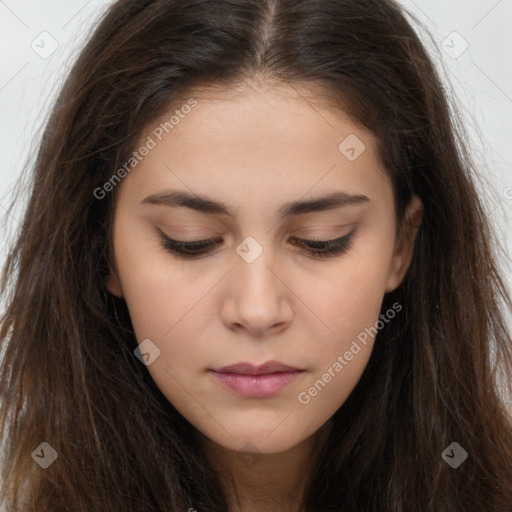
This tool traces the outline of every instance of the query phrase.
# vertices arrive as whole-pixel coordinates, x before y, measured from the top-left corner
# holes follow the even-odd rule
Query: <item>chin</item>
[[[251,453],[256,455],[278,453],[284,452],[291,449],[299,444],[307,438],[307,435],[296,437],[291,436],[288,432],[284,431],[277,433],[277,431],[272,432],[272,429],[267,429],[263,432],[256,431],[248,426],[246,430],[238,430],[236,436],[231,437],[224,432],[221,436],[215,436],[211,435],[207,436],[210,440],[224,448],[235,452],[246,453]]]

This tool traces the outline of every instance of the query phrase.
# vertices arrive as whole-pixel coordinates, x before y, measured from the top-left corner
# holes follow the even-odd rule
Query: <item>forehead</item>
[[[302,134],[309,123],[310,133],[314,131],[321,137],[326,135],[326,131],[335,131],[340,128],[332,120],[343,121],[354,130],[366,131],[341,108],[342,101],[335,102],[331,95],[317,84],[312,85],[279,83],[273,84],[254,82],[249,82],[228,89],[217,86],[198,88],[190,90],[187,98],[193,97],[199,104],[188,117],[192,118],[196,123],[193,127],[198,128],[197,124],[207,124],[218,133],[232,136],[245,136],[251,128],[259,131],[259,135],[264,137],[266,132],[271,136],[276,129],[286,130],[292,136]],[[176,111],[185,101],[184,97],[165,112],[161,119],[168,117],[169,111]],[[180,122],[172,132],[179,135],[190,122],[184,123]],[[237,128],[244,128],[239,132]]]
[[[290,83],[252,80],[227,87],[218,84],[193,88],[182,94],[158,118],[145,128],[144,135],[153,131],[155,127],[161,125],[164,129],[163,138],[172,133],[176,144],[187,142],[195,134],[202,135],[204,142],[222,138],[228,143],[252,137],[252,143],[264,142],[268,146],[279,146],[284,152],[287,141],[302,143],[307,142],[318,147],[324,140],[326,144],[332,143],[332,134],[337,137],[345,132],[357,132],[367,138],[373,138],[372,134],[350,117],[343,108],[345,99],[336,98],[318,83]],[[188,105],[192,100],[195,104],[192,109]],[[281,133],[282,137],[275,139],[276,133]]]
[[[129,177],[135,188],[146,195],[157,192],[157,188],[177,188],[220,198],[245,197],[247,202],[260,193],[266,198],[281,195],[296,199],[312,192],[325,193],[330,188],[369,195],[372,183],[380,187],[388,181],[376,153],[377,141],[375,136],[326,99],[325,91],[296,85],[280,85],[273,86],[256,84],[232,89],[208,88],[191,90],[188,99],[192,98],[196,105],[192,108],[182,108],[176,103],[145,129],[140,141],[151,137],[157,143]],[[161,141],[155,134],[161,133]],[[168,123],[172,116],[175,122]],[[185,98],[182,105],[188,104]]]

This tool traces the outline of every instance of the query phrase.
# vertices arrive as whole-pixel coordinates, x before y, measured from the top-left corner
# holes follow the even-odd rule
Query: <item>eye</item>
[[[305,252],[316,257],[333,257],[342,254],[352,247],[352,240],[355,229],[348,234],[332,240],[311,240],[295,238],[290,239],[296,246],[305,247]],[[217,238],[188,242],[172,239],[159,230],[162,237],[161,244],[165,249],[181,258],[188,259],[194,259],[206,255],[222,241],[222,238]]]
[[[338,238],[326,241],[316,240],[311,240],[292,238],[298,246],[305,246],[308,253],[317,257],[332,257],[343,254],[351,248],[353,235],[355,230],[354,230],[348,234]]]

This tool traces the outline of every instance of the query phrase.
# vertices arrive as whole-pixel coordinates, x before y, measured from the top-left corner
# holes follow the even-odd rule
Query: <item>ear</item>
[[[406,209],[404,217],[402,235],[396,242],[390,266],[385,292],[387,293],[396,289],[402,282],[406,274],[412,260],[415,239],[421,225],[423,214],[423,204],[420,198],[414,194]]]
[[[123,296],[123,292],[120,283],[120,281],[115,272],[111,267],[110,270],[110,274],[107,280],[106,285],[107,290],[112,294],[120,298],[124,297]]]

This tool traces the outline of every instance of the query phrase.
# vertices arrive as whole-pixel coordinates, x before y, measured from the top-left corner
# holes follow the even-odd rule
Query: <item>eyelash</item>
[[[313,256],[322,258],[333,257],[340,255],[348,251],[352,246],[352,239],[354,231],[348,234],[336,239],[324,241],[317,240],[295,239],[297,245],[307,247],[306,252]],[[162,236],[162,245],[165,249],[178,256],[184,259],[192,259],[210,253],[209,249],[216,245],[223,239],[210,239],[191,242],[186,242],[172,239],[159,230]]]

